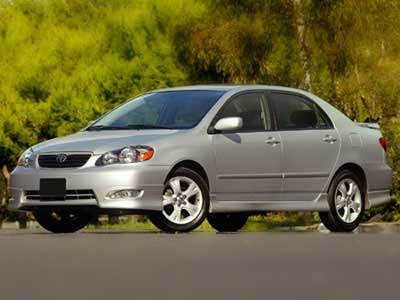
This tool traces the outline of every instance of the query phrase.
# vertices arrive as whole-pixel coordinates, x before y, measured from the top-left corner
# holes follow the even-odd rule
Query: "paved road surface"
[[[53,235],[42,232],[0,231],[0,300],[53,299],[106,299],[110,300],[125,299],[244,299],[319,299],[400,299],[400,234],[345,234],[341,235],[312,233],[249,233],[229,234],[199,233],[173,235],[145,232],[86,232],[69,235]]]

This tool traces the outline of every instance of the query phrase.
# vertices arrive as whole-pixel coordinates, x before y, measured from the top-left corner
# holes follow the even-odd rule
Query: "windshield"
[[[172,91],[170,92],[161,92],[148,94],[138,97],[115,109],[88,128],[87,130],[135,129],[188,129],[196,126],[210,109],[224,93],[223,91]]]

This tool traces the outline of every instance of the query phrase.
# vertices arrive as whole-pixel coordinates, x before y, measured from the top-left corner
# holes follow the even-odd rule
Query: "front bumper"
[[[19,210],[31,210],[38,207],[49,206],[96,206],[101,209],[157,210],[158,211],[162,210],[162,200],[163,184],[170,168],[169,166],[157,166],[139,163],[136,165],[117,165],[101,167],[95,167],[68,169],[47,169],[18,167],[12,172],[11,177],[9,190],[13,196],[9,202],[9,209],[14,211]],[[95,196],[88,199],[79,199],[59,201],[44,201],[29,199],[26,194],[27,191],[39,191],[40,187],[40,178],[66,178],[66,190],[92,190]],[[106,196],[109,192],[121,190],[133,189],[142,191],[138,197],[134,198],[110,199]]]

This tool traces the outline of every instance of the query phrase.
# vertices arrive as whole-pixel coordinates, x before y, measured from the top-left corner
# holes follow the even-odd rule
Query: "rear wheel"
[[[235,232],[239,230],[244,226],[247,221],[248,217],[248,215],[243,213],[217,213],[215,214],[210,214],[207,219],[211,226],[215,229],[220,232]]]
[[[330,210],[329,212],[320,212],[319,214],[322,222],[326,228],[333,232],[352,232],[359,226],[364,211],[365,195],[362,182],[354,173],[348,170],[343,170],[336,175],[329,189],[328,195],[328,199]]]
[[[207,185],[202,177],[192,170],[185,168],[179,168],[170,176],[165,185],[162,200],[163,210],[160,212],[156,212],[149,215],[149,218],[154,225],[161,230],[169,233],[180,232],[187,232],[192,230],[199,226],[204,220],[207,214],[209,207],[209,194]]]
[[[70,233],[75,232],[83,228],[90,222],[91,218],[91,214],[87,212],[73,211],[55,210],[45,209],[41,209],[33,213],[36,220],[43,228],[51,232],[56,233]]]

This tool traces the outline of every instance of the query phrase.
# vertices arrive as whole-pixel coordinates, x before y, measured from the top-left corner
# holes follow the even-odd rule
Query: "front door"
[[[254,92],[239,95],[228,101],[218,114],[216,120],[226,117],[241,117],[243,121],[243,128],[235,132],[213,134],[212,141],[216,159],[216,189],[218,201],[259,201],[278,200],[282,189],[281,153],[282,152],[279,133],[272,131],[272,122],[269,105],[263,92]]]
[[[325,186],[339,155],[340,139],[329,118],[312,100],[296,94],[277,92],[271,92],[270,97],[276,113],[277,125],[282,141],[283,149],[283,162],[282,166],[284,175],[282,201],[311,201],[316,199]]]

